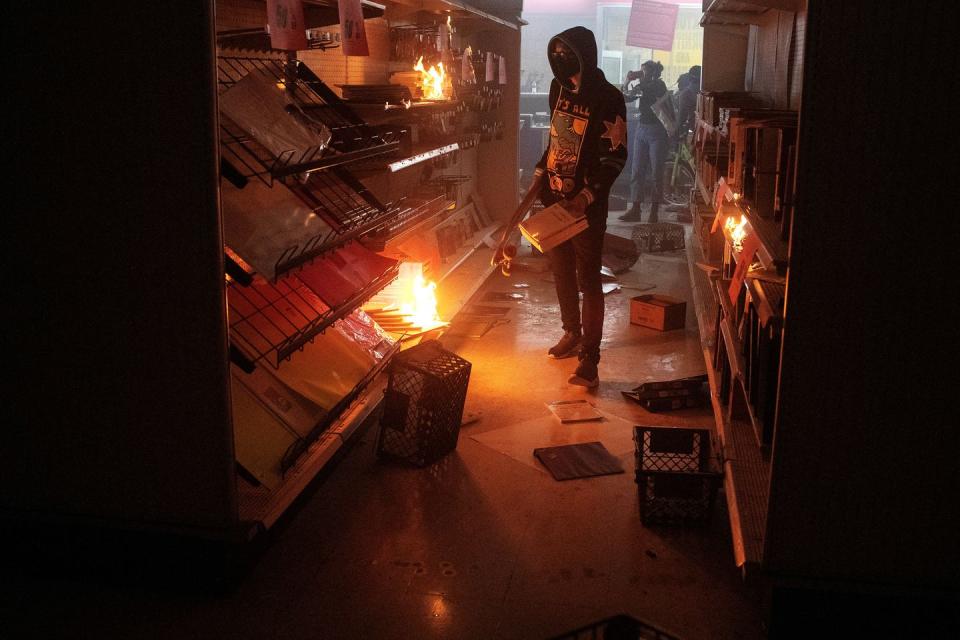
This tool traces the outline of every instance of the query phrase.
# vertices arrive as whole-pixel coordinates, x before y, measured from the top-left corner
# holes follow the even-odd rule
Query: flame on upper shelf
[[[423,55],[417,61],[413,69],[421,74],[421,89],[423,99],[432,100],[447,100],[449,95],[451,86],[450,81],[446,73],[442,62],[425,69],[423,62]]]

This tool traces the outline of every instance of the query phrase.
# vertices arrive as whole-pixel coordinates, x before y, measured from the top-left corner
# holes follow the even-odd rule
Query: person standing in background
[[[668,151],[668,132],[651,108],[654,103],[668,91],[660,77],[663,70],[663,64],[652,60],[642,63],[640,71],[629,71],[622,91],[626,102],[637,100],[636,118],[638,123],[632,146],[631,207],[618,219],[628,222],[641,222],[644,180],[648,172],[652,180],[651,205],[648,222],[657,222],[663,187],[663,174]],[[637,81],[635,85],[630,84]]]
[[[686,80],[678,92],[677,125],[676,138],[678,143],[684,141],[689,132],[695,128],[695,116],[697,96],[700,90],[701,70],[700,65],[693,65],[684,76]]]

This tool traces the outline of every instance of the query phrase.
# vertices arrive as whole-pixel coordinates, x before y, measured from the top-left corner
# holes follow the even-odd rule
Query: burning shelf
[[[415,262],[405,262],[400,265],[398,277],[390,286],[384,289],[364,307],[364,311],[386,331],[398,337],[400,341],[422,335],[448,325],[440,319],[437,309],[436,283],[427,280],[424,275],[423,264]]]
[[[763,268],[771,272],[781,273],[786,264],[786,250],[781,241],[771,238],[770,234],[765,232],[765,228],[746,210],[740,206],[737,199],[733,202],[726,202],[722,205],[724,209],[721,213],[724,217],[722,221],[722,232],[729,242],[733,253],[734,260],[739,260],[743,242],[748,235],[754,235],[759,242],[756,256]]]
[[[365,159],[395,150],[398,145],[399,131],[380,131],[367,124],[302,62],[263,58],[218,57],[218,77],[221,124],[221,144],[248,178],[256,176],[266,181]]]
[[[319,334],[371,298],[398,276],[398,262],[370,252],[355,243],[310,262],[298,271],[271,282],[261,276],[254,277],[250,286],[244,286],[232,278],[227,289],[227,299],[231,342],[252,361],[267,361],[275,368]]]

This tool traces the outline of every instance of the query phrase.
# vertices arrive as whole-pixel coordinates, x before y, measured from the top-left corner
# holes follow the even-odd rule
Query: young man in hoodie
[[[548,350],[548,355],[558,359],[579,355],[579,364],[569,383],[594,388],[599,384],[598,367],[604,315],[604,301],[601,282],[601,255],[608,211],[608,194],[611,186],[624,167],[627,157],[626,115],[624,98],[619,90],[608,82],[597,65],[597,50],[593,32],[583,27],[574,27],[554,36],[548,44],[548,56],[554,75],[549,94],[551,113],[550,142],[536,168],[533,181],[518,211],[527,209],[538,196],[546,207],[558,202],[573,214],[582,214],[588,219],[589,228],[547,253],[556,285],[564,333],[559,342]],[[583,293],[583,308],[581,313],[579,293]]]

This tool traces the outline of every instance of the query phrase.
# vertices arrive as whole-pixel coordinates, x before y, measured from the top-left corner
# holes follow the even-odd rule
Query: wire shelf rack
[[[444,194],[434,194],[427,196],[407,196],[396,202],[393,207],[391,216],[372,233],[365,235],[361,242],[370,249],[374,251],[381,251],[385,249],[386,243],[426,220],[432,218],[454,206],[456,201],[451,199]]]
[[[399,263],[394,263],[381,273],[354,291],[336,306],[330,306],[297,274],[289,274],[274,282],[257,275],[249,286],[243,286],[230,277],[227,289],[227,298],[231,343],[241,350],[252,362],[264,361],[276,368],[309,341],[368,300],[396,278],[399,270]],[[304,268],[322,269],[330,267],[319,260]]]
[[[257,177],[269,183],[276,178],[311,172],[368,158],[393,151],[399,146],[400,128],[376,128],[367,124],[301,61],[270,58],[222,57],[218,58],[218,92],[223,93],[251,73],[261,73],[286,90],[289,98],[306,116],[328,128],[332,135],[329,145],[319,144],[302,149],[273,152],[257,141],[222,112],[220,116],[221,144],[225,152],[246,177]]]
[[[322,231],[312,236],[305,236],[279,251],[269,273],[261,273],[267,279],[276,281],[288,272],[352,241],[372,237],[381,242],[417,221],[438,213],[449,206],[449,187],[442,184],[427,185],[422,189],[423,193],[407,196],[385,205],[347,170],[341,167],[334,167],[326,171],[309,174],[306,180],[285,180],[282,187],[277,182],[273,188],[288,188],[318,216],[326,223]],[[242,176],[229,161],[223,160],[221,164],[222,176],[242,189],[248,179]],[[242,254],[239,247],[232,247],[234,251]]]
[[[288,449],[281,463],[281,469],[284,473],[293,466],[300,455],[315,441],[340,419],[370,385],[384,370],[401,348],[402,342],[398,340],[360,381],[342,398],[333,406],[310,432],[307,436],[299,439]]]

